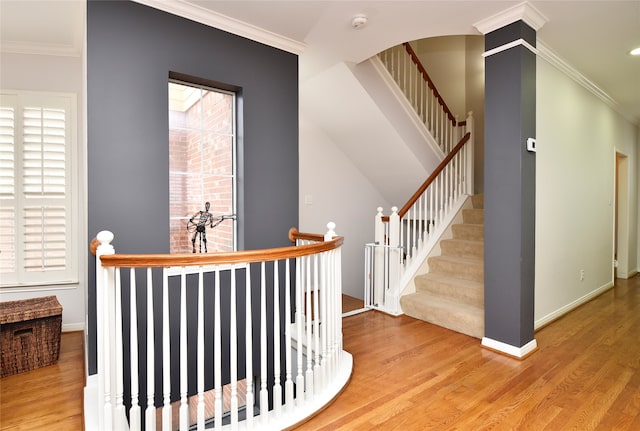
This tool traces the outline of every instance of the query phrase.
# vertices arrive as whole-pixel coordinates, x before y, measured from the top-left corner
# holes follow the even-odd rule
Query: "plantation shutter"
[[[15,221],[16,200],[15,167],[15,110],[14,106],[17,98],[3,96],[0,108],[0,269],[2,274],[3,282],[5,278],[13,278],[17,270],[16,265],[16,241],[17,233]]]
[[[58,283],[74,281],[71,241],[71,227],[72,202],[70,194],[70,146],[71,142],[70,123],[71,103],[67,96],[18,96],[14,107],[7,107],[3,98],[2,116],[1,171],[0,190],[2,201],[2,236],[0,240],[3,255],[7,249],[7,256],[2,259],[3,285],[5,276],[9,279],[14,278],[13,284]]]

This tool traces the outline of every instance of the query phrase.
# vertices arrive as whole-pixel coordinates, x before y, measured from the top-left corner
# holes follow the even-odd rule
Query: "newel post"
[[[96,259],[96,315],[97,349],[98,398],[100,403],[99,412],[99,423],[102,430],[113,430],[113,416],[114,406],[112,394],[115,388],[111,386],[114,364],[112,355],[113,351],[110,347],[110,340],[114,336],[111,319],[111,312],[110,287],[114,282],[114,270],[103,268],[100,256],[115,254],[115,250],[111,243],[114,237],[113,233],[108,231],[100,231],[96,237],[99,243],[95,253]]]
[[[389,217],[389,284],[388,295],[385,302],[385,307],[394,313],[399,311],[399,282],[401,258],[400,237],[400,217],[398,214],[398,208],[395,206],[391,208],[392,213]]]
[[[334,222],[330,222],[326,224],[327,230],[327,231],[324,236],[324,241],[329,241],[333,240],[333,238],[337,236],[336,232],[335,231],[336,224]]]

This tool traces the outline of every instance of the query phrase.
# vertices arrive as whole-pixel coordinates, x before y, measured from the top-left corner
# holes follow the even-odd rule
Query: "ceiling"
[[[239,0],[229,1],[207,0],[136,0],[136,1],[252,38],[300,54],[300,80],[305,80],[340,62],[360,62],[390,46],[406,41],[429,37],[449,35],[480,34],[475,24],[521,3],[517,1],[451,0],[445,1],[423,0],[349,1]],[[628,54],[631,49],[640,46],[640,0],[605,0],[595,1],[533,0],[528,3],[543,16],[546,21],[538,31],[538,40],[573,76],[592,87],[609,104],[628,119],[640,125],[640,56],[633,57]],[[10,52],[54,53],[60,55],[78,55],[82,52],[84,5],[82,0],[0,0],[0,39],[2,51]],[[351,18],[357,14],[366,14],[368,25],[356,30],[351,27]]]

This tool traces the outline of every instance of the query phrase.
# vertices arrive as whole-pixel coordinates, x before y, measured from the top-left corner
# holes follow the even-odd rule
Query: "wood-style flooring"
[[[0,430],[5,431],[34,431],[38,430],[57,431],[68,431],[83,430],[83,408],[84,366],[84,332],[66,332],[61,335],[60,353],[58,363],[0,379]]]
[[[362,430],[581,430],[640,430],[640,275],[628,280],[616,280],[616,287],[535,333],[539,349],[525,360],[519,361],[482,348],[478,340],[404,316],[394,318],[372,310],[343,319],[344,348],[354,356],[354,370],[351,381],[340,396],[321,413],[298,427],[295,431]],[[59,364],[0,379],[0,430],[32,430],[73,431],[82,429],[82,393],[84,369],[81,333],[63,333]]]

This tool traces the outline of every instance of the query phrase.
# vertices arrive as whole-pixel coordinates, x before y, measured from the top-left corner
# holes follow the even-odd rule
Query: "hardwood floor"
[[[331,406],[295,430],[474,430],[640,430],[640,275],[628,280],[617,280],[617,286],[536,333],[539,350],[524,361],[509,358],[480,347],[478,340],[404,316],[395,318],[372,311],[343,319],[344,349],[354,355],[354,370],[350,384]]]
[[[59,361],[55,364],[0,379],[0,430],[5,431],[33,431],[37,430],[58,431],[74,431],[83,429],[84,347],[83,332],[69,332],[61,334],[61,340]]]
[[[297,427],[295,431],[320,430],[536,430],[640,430],[640,275],[628,280],[617,280],[614,288],[536,333],[539,350],[524,361],[509,358],[480,347],[479,340],[404,316],[394,318],[372,310],[343,319],[344,346],[354,357],[354,372],[350,383],[334,403],[309,421]],[[58,364],[0,380],[0,430],[82,430],[83,351],[81,333],[64,333],[62,337],[61,357]]]

